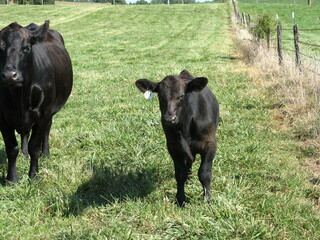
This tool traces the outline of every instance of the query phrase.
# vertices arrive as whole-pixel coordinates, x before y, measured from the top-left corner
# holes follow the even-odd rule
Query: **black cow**
[[[203,187],[203,191],[205,198],[210,199],[210,189],[212,178],[212,163],[216,153],[216,133],[218,125],[219,113],[219,106],[216,98],[206,85],[208,81],[206,77],[193,77],[188,71],[184,70],[177,76],[170,75],[165,77],[161,82],[154,83],[146,79],[141,79],[136,81],[136,85],[143,93],[149,91],[158,93],[159,104],[160,104],[162,126],[166,137],[168,150],[174,162],[175,172],[175,176],[177,183],[177,191],[176,198],[179,206],[183,207],[185,203],[185,196],[184,187],[188,177],[191,173],[191,169],[197,153],[201,155],[201,164],[197,174]]]
[[[62,36],[56,31],[49,29],[49,21],[45,21],[43,25],[39,26],[32,24],[27,27],[23,27],[16,23],[13,23],[0,31],[0,129],[5,143],[8,162],[8,168],[7,181],[12,182],[17,182],[18,178],[16,167],[16,161],[19,150],[15,134],[15,130],[21,135],[22,143],[22,150],[25,155],[29,153],[31,160],[29,178],[35,177],[38,172],[38,159],[41,153],[45,155],[49,156],[49,134],[52,122],[53,115],[59,111],[66,102],[71,92],[73,79],[72,67],[70,58],[64,46],[64,42]],[[32,134],[29,141],[29,133]]]

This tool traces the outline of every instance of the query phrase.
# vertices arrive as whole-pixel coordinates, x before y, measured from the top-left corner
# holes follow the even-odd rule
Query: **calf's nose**
[[[176,119],[177,118],[176,115],[172,114],[168,114],[164,116],[164,120],[169,123],[173,123]]]

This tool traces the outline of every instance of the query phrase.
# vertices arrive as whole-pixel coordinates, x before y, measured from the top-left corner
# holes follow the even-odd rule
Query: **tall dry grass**
[[[320,95],[320,68],[315,63],[311,62],[303,61],[301,71],[295,66],[295,59],[285,53],[282,65],[279,65],[278,55],[276,50],[276,46],[273,46],[268,50],[265,42],[259,41],[252,36],[248,30],[238,23],[236,18],[233,17],[233,25],[235,32],[239,53],[246,63],[252,67],[248,74],[252,75],[252,79],[262,86],[267,94],[266,95],[274,99],[275,107],[273,113],[273,124],[282,129],[290,129],[298,140],[298,144],[307,157],[311,159],[307,165],[311,166],[313,175],[317,175],[320,180],[320,161],[317,159],[320,155]]]

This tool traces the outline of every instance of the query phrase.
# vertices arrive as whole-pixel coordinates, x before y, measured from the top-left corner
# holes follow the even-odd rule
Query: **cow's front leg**
[[[210,200],[211,196],[211,191],[212,173],[212,166],[213,160],[215,156],[216,151],[216,147],[215,146],[206,151],[205,153],[201,154],[201,162],[200,167],[198,171],[198,176],[201,183],[203,187],[203,193],[206,200]]]
[[[8,168],[6,180],[8,181],[7,185],[10,181],[12,183],[16,183],[18,180],[18,175],[16,169],[16,162],[19,151],[19,149],[17,141],[14,133],[14,129],[10,129],[7,125],[2,129],[1,130],[2,134],[5,144],[7,157],[8,159]]]

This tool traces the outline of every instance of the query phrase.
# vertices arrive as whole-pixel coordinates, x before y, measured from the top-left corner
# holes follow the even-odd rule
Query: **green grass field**
[[[300,41],[310,44],[317,45],[319,47],[300,44],[300,51],[304,54],[318,59],[317,66],[320,60],[319,56],[320,54],[320,44],[319,40],[320,36],[320,1],[313,1],[313,5],[308,6],[307,1],[301,0],[297,0],[293,1],[289,0],[285,1],[276,0],[268,1],[259,1],[258,5],[256,1],[244,0],[239,0],[238,3],[239,11],[249,13],[252,17],[254,22],[260,14],[269,14],[274,20],[276,23],[276,15],[278,15],[278,23],[282,25],[283,31],[283,46],[287,53],[295,54],[291,51],[294,51],[293,34],[293,24],[297,24],[300,30],[299,35]],[[276,46],[276,29],[273,29],[272,35],[274,46]],[[292,20],[292,12],[294,12],[294,20]],[[310,29],[317,29],[311,32]],[[293,4],[294,1],[297,4]]]
[[[18,161],[19,183],[10,187],[0,186],[0,239],[28,240],[33,239],[225,239],[320,239],[320,221],[317,207],[319,195],[308,182],[308,173],[304,166],[304,157],[295,146],[291,138],[291,132],[277,130],[271,122],[273,101],[271,97],[266,97],[259,86],[252,83],[236,54],[230,19],[231,9],[230,4],[204,4],[206,5],[139,6],[0,6],[1,29],[15,20],[23,26],[33,22],[40,24],[47,19],[51,20],[51,27],[61,32],[73,61],[74,73],[74,86],[72,94],[64,109],[55,116],[51,134],[51,158],[40,160],[40,181],[29,183],[27,176],[29,162],[20,155]],[[176,189],[172,162],[165,147],[165,140],[160,123],[160,116],[157,99],[145,100],[133,83],[141,77],[160,81],[165,75],[178,73],[187,68],[194,76],[205,76],[209,78],[209,86],[215,93],[220,103],[222,119],[218,133],[218,152],[213,169],[212,204],[207,204],[202,200],[200,183],[195,175],[200,161],[195,162],[193,177],[186,187],[188,202],[185,209],[180,209],[173,203]],[[3,184],[6,169],[6,160],[2,138],[0,144],[0,171]]]

